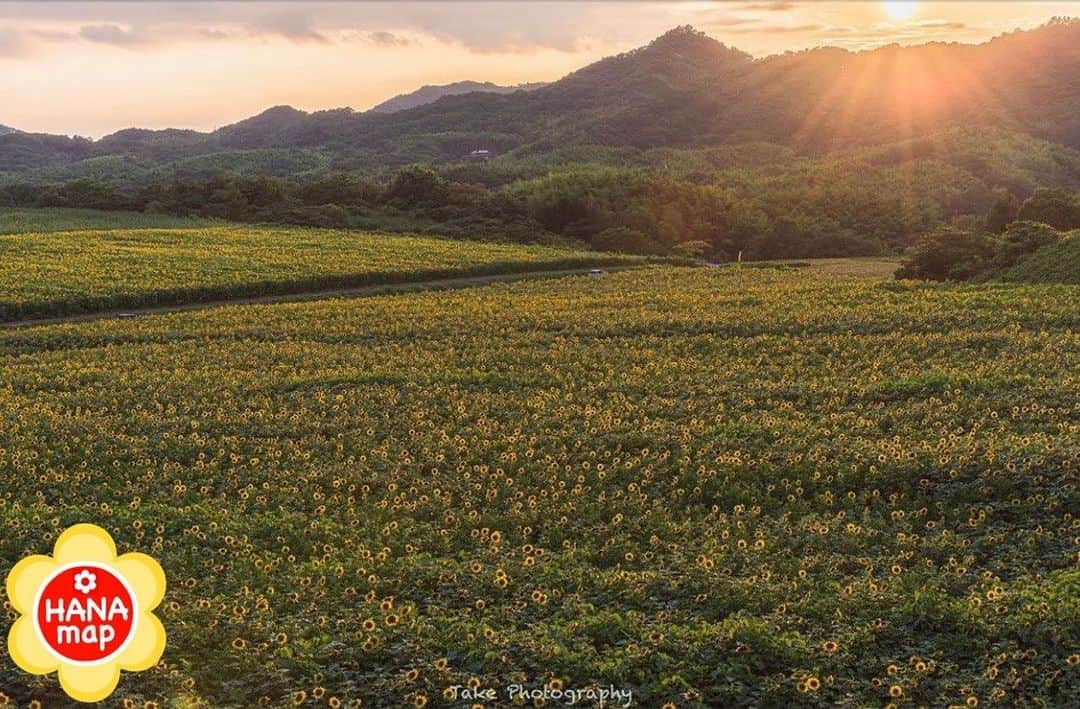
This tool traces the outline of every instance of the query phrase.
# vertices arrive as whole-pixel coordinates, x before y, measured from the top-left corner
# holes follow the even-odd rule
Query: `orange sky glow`
[[[554,80],[596,59],[641,45],[676,25],[691,24],[719,40],[759,56],[826,45],[858,50],[894,43],[915,44],[933,41],[981,42],[1007,31],[1036,27],[1054,16],[1079,14],[1070,2],[934,2],[923,0],[860,2],[787,2],[780,0],[747,0],[743,2],[420,2],[372,3],[318,2],[72,3],[0,2],[0,123],[24,130],[98,137],[126,127],[214,129],[283,103],[308,111],[346,106],[362,111],[391,96],[427,85],[469,79],[507,84]]]

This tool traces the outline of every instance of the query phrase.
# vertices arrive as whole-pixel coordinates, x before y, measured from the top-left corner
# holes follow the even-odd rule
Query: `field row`
[[[1063,286],[915,286],[802,269],[667,269],[371,299],[250,307],[0,333],[0,474],[8,481],[0,501],[0,567],[30,551],[46,552],[58,531],[74,521],[93,521],[109,528],[122,548],[144,549],[160,560],[171,581],[161,613],[170,641],[161,669],[124,677],[117,697],[182,705],[445,705],[452,685],[630,688],[640,706],[805,705],[1068,705],[1080,702],[1077,467],[1080,462],[1080,290]],[[54,679],[35,680],[3,666],[0,685],[15,701],[60,699]]]
[[[27,232],[0,236],[0,322],[117,309],[202,302],[211,300],[285,294],[456,277],[552,270],[641,262],[632,258],[539,246],[473,242],[426,237],[393,236],[355,232],[273,227],[206,226],[193,228],[88,230],[67,232]]]

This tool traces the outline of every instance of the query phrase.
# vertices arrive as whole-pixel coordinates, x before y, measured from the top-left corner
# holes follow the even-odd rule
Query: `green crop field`
[[[0,321],[61,315],[115,308],[190,303],[223,298],[277,294],[463,276],[545,270],[634,262],[633,258],[539,246],[460,241],[431,237],[391,236],[359,232],[283,227],[207,225],[198,227],[114,228],[68,231],[42,230],[0,235]]]
[[[891,282],[864,263],[826,267],[682,269],[669,267],[388,297],[240,307],[0,332],[0,525],[0,564],[48,549],[66,525],[91,520],[109,529],[122,549],[145,551],[159,560],[171,584],[159,614],[170,638],[158,669],[124,676],[113,699],[162,706],[453,706],[454,684],[494,690],[506,705],[505,685],[631,688],[638,706],[1075,706],[1080,700],[1080,524],[1077,473],[1080,456],[1080,288],[1061,285],[935,285]],[[205,240],[226,236],[260,244],[268,277],[299,265],[314,272],[355,252],[343,247],[323,262],[301,255],[323,232],[211,230],[169,235],[168,253],[211,253],[215,276],[230,283],[237,262]],[[34,678],[3,664],[0,688],[14,702],[61,703],[56,677]],[[54,247],[89,238],[104,252],[158,250],[159,231],[130,238],[62,235]],[[410,239],[406,250],[375,249],[377,263],[420,270],[434,267]],[[491,260],[499,247],[466,244],[464,264]]]

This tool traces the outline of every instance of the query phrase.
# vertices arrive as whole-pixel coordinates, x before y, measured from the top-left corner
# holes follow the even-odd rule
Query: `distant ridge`
[[[18,132],[16,129],[4,125],[0,125],[0,135],[4,135],[6,134]]]
[[[589,156],[591,149],[698,148],[749,143],[773,143],[811,154],[904,142],[925,151],[932,144],[911,142],[957,128],[1005,131],[1061,146],[1068,165],[1080,143],[1080,19],[1056,18],[1038,29],[1008,33],[982,44],[935,43],[906,47],[894,45],[859,52],[822,48],[756,59],[687,26],[675,28],[645,46],[595,62],[547,86],[504,87],[474,81],[422,89],[361,112],[346,108],[308,112],[282,105],[208,133],[183,130],[124,130],[96,141],[16,131],[0,134],[0,173],[34,179],[107,174],[118,181],[135,180],[147,170],[242,171],[280,176],[322,169],[349,171],[420,163],[455,163],[479,148],[496,154]]]
[[[462,81],[444,85],[426,85],[413,92],[396,96],[372,108],[371,112],[382,113],[392,113],[425,105],[432,103],[443,97],[478,92],[501,94],[507,94],[519,91],[531,91],[549,85],[543,82],[521,84],[514,86],[502,86],[489,82]]]

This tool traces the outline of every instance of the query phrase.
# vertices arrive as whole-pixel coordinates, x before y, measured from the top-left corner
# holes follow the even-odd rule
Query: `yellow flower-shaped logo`
[[[156,665],[166,645],[166,632],[153,612],[164,596],[167,581],[159,564],[146,554],[130,553],[117,557],[114,541],[106,531],[94,525],[80,524],[67,529],[56,541],[52,556],[36,555],[23,559],[9,572],[6,587],[11,604],[20,616],[10,630],[8,641],[10,656],[20,668],[35,675],[58,671],[60,685],[71,698],[84,702],[98,702],[109,696],[118,684],[121,670],[140,671]]]

